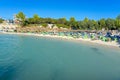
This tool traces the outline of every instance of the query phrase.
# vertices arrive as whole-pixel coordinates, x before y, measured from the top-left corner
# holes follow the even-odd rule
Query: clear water
[[[44,38],[28,36],[7,35],[5,35],[1,34],[0,37],[0,80],[120,80],[120,50],[116,50],[111,48],[107,48],[99,46],[95,46],[76,42],[62,40],[49,38]]]

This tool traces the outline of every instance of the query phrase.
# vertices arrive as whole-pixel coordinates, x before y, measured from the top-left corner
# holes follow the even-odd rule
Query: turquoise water
[[[80,43],[71,41],[67,41],[58,39],[47,38],[27,36],[7,35],[0,34],[0,80],[120,80],[120,50],[115,50],[112,48],[107,48],[103,46],[98,46]]]

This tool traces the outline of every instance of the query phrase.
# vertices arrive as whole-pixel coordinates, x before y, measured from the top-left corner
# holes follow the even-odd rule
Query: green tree
[[[0,18],[0,23],[3,23],[4,19]]]
[[[86,17],[83,21],[86,23],[90,20]]]
[[[41,22],[39,21],[40,19],[39,15],[35,14],[33,16],[33,21],[35,24],[39,24]]]
[[[83,21],[83,26],[85,30],[90,29],[89,26],[90,26],[90,22],[88,18],[85,18]]]
[[[29,18],[27,19],[29,24],[34,24],[34,19],[33,18]]]
[[[84,29],[83,25],[83,21],[79,21],[78,24],[79,29],[83,30]]]
[[[120,19],[116,19],[115,22],[116,29],[119,29],[120,31]]]
[[[89,20],[88,23],[88,27],[86,27],[90,30],[98,30],[98,25],[96,21],[94,20]]]
[[[93,20],[93,22],[95,30],[100,30],[99,26],[98,21]]]
[[[116,29],[115,22],[115,20],[110,18],[109,17],[106,21],[106,25],[105,29],[109,30],[114,29]]]
[[[17,20],[18,20],[20,25],[22,26],[26,26],[27,25],[26,21],[27,23],[26,18],[26,17],[24,13],[23,12],[19,12],[16,16]]]
[[[76,21],[74,17],[71,17],[69,21],[69,25],[72,29],[76,29],[76,24],[77,26]]]
[[[103,19],[101,19],[98,21],[99,25],[99,29],[105,28],[106,26],[106,21],[103,17]]]
[[[66,24],[67,21],[66,18],[59,18],[57,21],[58,24]]]
[[[26,17],[24,13],[23,12],[19,12],[16,16],[16,17],[19,21],[24,22],[26,19]]]
[[[44,18],[44,23],[51,24],[52,24],[52,18]]]
[[[75,18],[73,17],[71,17],[69,21],[73,23],[76,22]]]

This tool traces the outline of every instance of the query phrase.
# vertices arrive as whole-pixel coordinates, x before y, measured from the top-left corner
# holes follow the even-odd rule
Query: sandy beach
[[[64,36],[50,35],[37,34],[33,33],[15,33],[11,32],[13,33],[9,32],[4,32],[0,33],[1,34],[5,34],[18,35],[31,36],[45,37],[52,38],[56,38],[70,40],[75,41],[79,41],[87,43],[96,44],[107,46],[120,48],[118,47],[120,47],[120,44],[117,43],[113,41],[111,42],[104,42],[100,40],[93,40],[89,39],[77,38],[77,39],[70,37]]]

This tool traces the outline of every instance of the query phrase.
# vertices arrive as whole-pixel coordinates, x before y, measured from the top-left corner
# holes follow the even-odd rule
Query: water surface
[[[120,80],[120,51],[111,48],[107,48],[99,45],[97,46],[90,45],[81,43],[63,40],[50,38],[46,38],[29,36],[8,35],[1,34],[0,37],[0,80]]]

